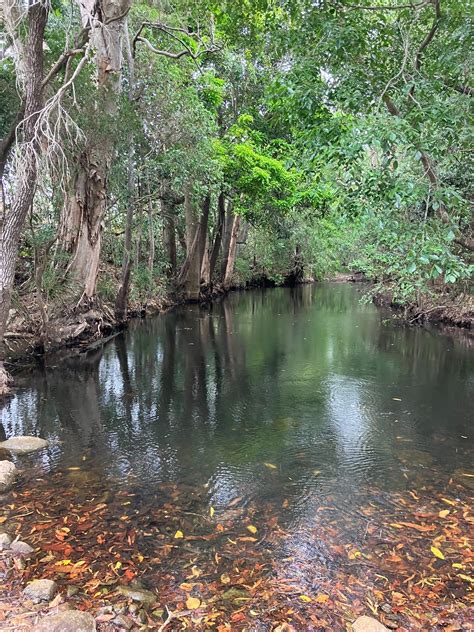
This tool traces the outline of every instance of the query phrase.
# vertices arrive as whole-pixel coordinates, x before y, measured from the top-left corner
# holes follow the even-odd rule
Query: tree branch
[[[414,4],[412,3],[404,5],[389,5],[375,6],[357,5],[347,4],[343,5],[344,9],[346,6],[347,8],[365,10],[378,11],[393,10],[414,9],[431,4],[430,0],[422,0],[424,1]]]
[[[188,56],[195,61],[204,54],[215,52],[219,49],[215,46],[207,47],[206,48],[198,34],[198,46],[204,46],[195,53],[185,40],[175,33],[180,33],[192,37],[196,37],[196,33],[191,33],[186,29],[177,27],[173,27],[160,23],[143,22],[132,41],[132,45],[133,57],[136,53],[136,46],[137,42],[143,42],[153,53],[173,59],[178,59],[184,56]],[[166,50],[158,49],[146,38],[141,35],[146,28],[159,30],[179,43],[184,49],[176,53]]]

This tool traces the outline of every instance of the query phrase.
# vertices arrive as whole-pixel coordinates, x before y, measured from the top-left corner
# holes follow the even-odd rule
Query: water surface
[[[105,486],[134,490],[136,507],[152,505],[157,491],[170,482],[198,490],[197,511],[207,515],[210,507],[223,517],[229,507],[248,508],[254,521],[265,507],[292,538],[285,538],[273,553],[282,573],[298,578],[298,591],[316,590],[329,569],[338,567],[338,559],[327,540],[332,524],[337,526],[335,550],[343,541],[348,558],[366,540],[372,513],[384,512],[403,520],[403,494],[411,493],[443,496],[450,491],[456,498],[469,491],[470,477],[461,478],[472,464],[472,425],[474,405],[474,356],[466,338],[394,324],[386,314],[360,301],[362,288],[338,283],[232,294],[207,309],[193,304],[135,324],[103,349],[63,362],[58,366],[20,376],[18,394],[0,413],[6,435],[33,434],[50,440],[50,449],[27,460],[37,476],[61,472],[66,482],[78,467],[91,473]],[[318,527],[325,531],[325,540],[314,536]],[[332,516],[323,526],[325,512]],[[302,559],[312,563],[302,567]]]

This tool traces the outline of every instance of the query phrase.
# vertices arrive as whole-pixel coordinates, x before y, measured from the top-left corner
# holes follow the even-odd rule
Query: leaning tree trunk
[[[21,168],[16,169],[17,187],[10,209],[4,208],[0,221],[0,344],[3,343],[11,302],[15,269],[21,232],[34,197],[37,175],[36,153],[39,149],[35,133],[35,125],[42,106],[43,54],[43,44],[44,32],[48,16],[48,8],[46,4],[38,3],[30,7],[28,11],[27,35],[25,44],[21,51],[24,74],[24,93],[25,109],[22,127],[22,142],[18,149],[21,154]],[[0,397],[8,394],[10,379],[0,360]]]
[[[77,163],[77,168],[65,206],[60,229],[60,238],[65,251],[71,253],[70,271],[85,298],[91,299],[95,296],[101,249],[101,227],[107,204],[107,181],[115,147],[113,130],[118,114],[118,95],[121,85],[122,53],[122,38],[127,12],[130,6],[131,0],[103,0],[99,3],[94,0],[85,0],[80,4],[83,26],[91,28],[90,38],[95,54],[97,73],[98,95],[96,105],[97,115],[105,132],[101,134],[95,130],[89,133],[85,148]]]

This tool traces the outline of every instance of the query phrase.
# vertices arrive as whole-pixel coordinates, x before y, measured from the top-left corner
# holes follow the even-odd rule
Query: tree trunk
[[[222,257],[220,269],[220,278],[223,283],[226,272],[230,242],[231,238],[232,228],[234,220],[234,216],[231,203],[229,200],[228,204],[225,219],[224,231],[223,236],[223,240]]]
[[[130,284],[130,280],[132,265],[132,237],[133,219],[135,208],[135,167],[133,163],[133,157],[129,157],[127,168],[128,174],[128,199],[124,243],[124,251],[122,267],[122,274],[121,283],[117,295],[115,303],[115,316],[119,323],[126,321],[128,306],[128,299]]]
[[[103,0],[98,6],[95,0],[85,0],[80,4],[83,27],[90,27],[90,39],[94,50],[97,70],[98,96],[96,107],[103,119],[102,123],[106,130],[102,135],[95,130],[87,139],[86,147],[78,162],[78,166],[65,207],[60,230],[60,237],[64,250],[72,255],[69,270],[78,283],[84,297],[91,299],[95,296],[101,249],[101,227],[107,204],[107,180],[114,152],[113,127],[117,117],[118,105],[117,95],[121,86],[122,52],[122,36],[131,0]]]
[[[185,193],[186,240],[187,250],[187,255],[185,264],[187,269],[184,271],[184,282],[186,300],[195,301],[199,300],[200,290],[200,254],[201,242],[200,235],[201,225],[196,216],[191,193],[189,186]]]
[[[167,254],[168,265],[167,268],[167,274],[168,278],[173,278],[176,274],[177,261],[176,244],[175,218],[174,215],[174,207],[165,196],[161,201],[162,212],[164,223],[163,235],[165,250]]]
[[[218,213],[216,229],[213,245],[209,260],[209,284],[212,280],[217,260],[221,246],[225,220],[225,199],[224,194],[222,191],[218,198]]]
[[[240,224],[241,219],[239,215],[235,215],[234,218],[231,232],[227,262],[226,270],[224,278],[224,288],[228,290],[231,285],[237,251],[237,241]]]
[[[23,138],[19,150],[22,155],[22,170],[17,173],[18,182],[16,192],[9,210],[4,209],[0,222],[0,344],[3,343],[11,302],[15,269],[21,232],[34,197],[37,175],[37,167],[35,151],[39,151],[38,139],[35,140],[35,124],[42,106],[43,54],[43,38],[48,15],[47,4],[37,3],[28,9],[26,42],[20,53],[25,57],[21,60],[24,69],[25,115],[22,127]],[[8,394],[10,379],[0,360],[0,397]]]
[[[150,275],[150,278],[153,278],[154,269],[155,249],[154,227],[153,222],[153,207],[152,202],[150,196],[150,189],[148,185],[148,197],[149,197],[147,206],[148,214],[148,242],[149,240],[148,249],[148,267]]]

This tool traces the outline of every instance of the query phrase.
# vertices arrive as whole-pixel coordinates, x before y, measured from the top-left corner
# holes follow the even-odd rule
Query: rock
[[[16,477],[17,471],[15,466],[12,462],[3,460],[5,461],[0,461],[0,492],[4,492],[9,490],[13,483]]]
[[[157,596],[153,593],[145,589],[131,586],[119,586],[118,591],[123,595],[128,598],[138,602],[151,604],[157,601]]]
[[[465,468],[461,468],[455,470],[452,475],[452,479],[456,482],[469,489],[474,492],[474,470]]]
[[[353,632],[388,632],[388,628],[387,628],[374,618],[366,616],[360,616],[352,625]]]
[[[46,579],[37,579],[28,584],[23,591],[24,595],[36,602],[41,601],[51,601],[57,590],[57,585],[54,581]]]
[[[122,629],[129,630],[133,627],[134,623],[133,622],[130,618],[123,615],[119,615],[114,619],[113,618],[112,623],[118,627]]]
[[[24,542],[19,540],[16,540],[11,543],[10,548],[13,552],[19,555],[25,556],[29,556],[35,551],[31,546]]]
[[[10,545],[12,541],[12,539],[9,534],[5,533],[0,533],[0,551],[10,548]]]
[[[79,587],[74,585],[69,585],[67,588],[67,595],[68,597],[72,597],[79,593],[80,591]]]
[[[91,614],[77,610],[67,610],[54,615],[44,617],[35,628],[35,632],[96,632],[96,625],[94,619]]]
[[[25,454],[46,448],[48,445],[48,441],[37,437],[29,436],[19,436],[15,437],[12,437],[5,441],[0,443],[0,447],[16,454]]]

